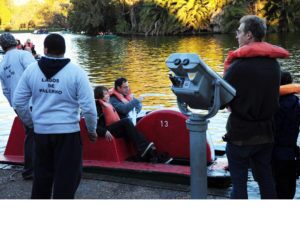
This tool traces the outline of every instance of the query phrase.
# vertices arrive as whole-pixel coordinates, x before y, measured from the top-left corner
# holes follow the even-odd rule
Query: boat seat
[[[12,127],[4,153],[5,156],[23,156],[24,154],[24,147],[25,131],[23,125],[21,121],[18,117],[15,117]]]
[[[132,145],[128,143],[122,138],[114,138],[110,143],[104,138],[99,137],[95,143],[89,141],[84,119],[81,119],[80,124],[81,130],[81,134],[83,146],[83,158],[84,162],[87,160],[99,160],[113,162],[117,162],[124,161],[128,158],[135,155],[136,153]],[[17,156],[23,158],[24,154],[24,143],[25,133],[24,128],[19,118],[15,117],[5,151],[3,156]]]
[[[113,140],[109,142],[103,137],[98,137],[97,142],[91,142],[88,137],[88,133],[85,124],[84,119],[81,119],[80,125],[81,129],[81,133],[83,146],[83,161],[90,160],[97,160],[113,162],[117,162],[124,161],[130,157],[137,155],[131,143],[126,142],[124,138],[113,138]]]
[[[148,114],[140,120],[137,124],[138,129],[148,140],[153,141],[159,153],[167,153],[170,157],[182,159],[190,159],[189,133],[186,124],[187,117],[181,113],[177,111],[169,110],[158,110]],[[208,162],[212,161],[211,151],[210,147],[207,143],[207,156]]]

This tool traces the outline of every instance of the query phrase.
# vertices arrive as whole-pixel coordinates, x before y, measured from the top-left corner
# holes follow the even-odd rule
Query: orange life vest
[[[120,120],[120,118],[118,114],[114,108],[111,104],[106,102],[101,99],[98,100],[98,101],[101,106],[103,114],[104,114],[105,122],[106,126],[108,126]]]
[[[290,54],[289,53],[288,51],[283,48],[270,44],[266,42],[254,42],[249,44],[248,44],[241,47],[234,51],[229,51],[229,52],[224,64],[224,74],[235,59],[239,58],[260,57],[281,58],[288,58]]]
[[[300,93],[300,84],[298,83],[293,83],[291,84],[281,85],[280,88],[280,96],[288,95],[289,94]]]
[[[132,100],[133,99],[130,90],[129,93],[127,96],[125,96],[120,93],[114,88],[113,88],[109,90],[109,94],[110,96],[113,95],[117,97],[118,99],[119,100],[124,103],[126,104]]]
[[[24,50],[26,46],[27,47],[30,47],[30,49],[33,49],[34,46],[32,42],[28,42],[30,43],[26,42],[24,45]]]

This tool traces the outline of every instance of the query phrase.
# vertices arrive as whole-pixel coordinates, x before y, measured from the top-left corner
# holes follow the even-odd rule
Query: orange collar
[[[109,92],[110,96],[113,95],[117,97],[118,99],[119,100],[124,103],[126,104],[132,100],[132,96],[130,91],[129,94],[126,96],[125,96],[120,93],[114,88],[110,89]]]
[[[225,74],[229,67],[235,59],[240,58],[260,57],[281,58],[288,58],[290,54],[289,53],[286,49],[270,44],[266,42],[254,42],[247,45],[245,45],[234,51],[229,51],[229,52],[224,64],[224,74]]]

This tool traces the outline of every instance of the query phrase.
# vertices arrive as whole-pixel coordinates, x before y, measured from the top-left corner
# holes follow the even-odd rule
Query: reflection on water
[[[184,52],[197,53],[212,69],[221,74],[223,70],[223,63],[228,51],[237,48],[237,43],[233,35],[208,35],[193,37],[136,37],[132,38],[128,37],[122,37],[115,39],[108,40],[88,37],[80,35],[75,35],[65,34],[67,49],[66,56],[71,58],[74,62],[80,64],[88,73],[93,86],[99,84],[111,87],[114,80],[118,77],[123,76],[128,79],[134,94],[139,95],[143,94],[147,95],[143,103],[145,108],[152,109],[164,107],[172,107],[176,106],[176,99],[170,88],[170,82],[168,79],[168,70],[165,64],[165,60],[171,53],[180,52]],[[286,34],[282,35],[272,34],[268,36],[267,40],[275,44],[285,47],[292,53],[292,58],[285,60],[280,60],[280,62],[285,69],[291,71],[296,81],[300,82],[300,64],[298,61],[300,57],[300,46],[299,42],[300,34]],[[0,145],[2,150],[5,145],[14,114],[2,94],[0,97],[0,133],[1,137]],[[226,120],[228,115],[227,111],[220,111],[216,117],[212,119],[208,129],[211,131],[213,142],[218,145],[224,145],[220,137],[224,134]],[[43,41],[46,35],[36,35],[23,33],[14,35],[24,43],[28,37],[35,43],[37,52],[43,54]]]

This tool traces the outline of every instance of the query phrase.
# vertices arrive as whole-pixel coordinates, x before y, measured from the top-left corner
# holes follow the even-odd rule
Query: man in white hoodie
[[[34,178],[31,198],[36,199],[47,199],[51,197],[53,187],[53,198],[58,199],[70,199],[74,197],[81,178],[82,162],[82,146],[79,123],[80,117],[80,109],[83,116],[84,116],[90,140],[94,142],[97,138],[96,129],[97,116],[93,93],[86,73],[78,66],[72,63],[64,57],[66,47],[64,38],[58,34],[49,34],[44,41],[44,50],[45,56],[37,63],[30,65],[24,72],[16,89],[13,101],[14,106],[24,123],[28,126],[34,126],[34,137],[36,145],[36,158],[34,170]],[[27,109],[30,98],[32,98],[32,113]]]
[[[11,107],[12,105],[12,101],[15,90],[20,78],[24,71],[31,63],[36,62],[32,54],[23,50],[17,50],[17,42],[13,35],[7,32],[0,35],[0,44],[2,48],[5,53],[4,57],[0,65],[0,77],[2,89],[4,95],[7,99]],[[25,130],[24,153],[24,170],[22,173],[23,179],[32,179],[33,164],[34,158],[32,157],[34,149],[33,130],[25,125]]]

